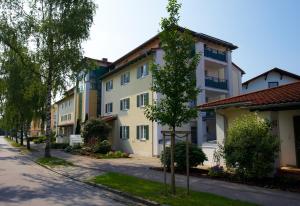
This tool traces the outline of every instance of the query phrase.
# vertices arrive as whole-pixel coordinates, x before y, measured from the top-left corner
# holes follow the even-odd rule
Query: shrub
[[[245,178],[262,178],[267,176],[273,171],[274,167],[274,162],[276,157],[279,150],[279,143],[278,139],[270,133],[270,125],[266,121],[261,119],[255,114],[251,114],[249,115],[244,115],[234,121],[228,131],[228,136],[225,141],[224,150],[224,155],[226,162],[227,166],[233,168],[240,177]]]
[[[107,140],[108,136],[109,133],[111,128],[110,127],[107,123],[102,120],[96,119],[90,119],[92,120],[88,120],[84,125],[83,131],[82,134],[84,141],[85,144],[93,144],[98,142],[102,142],[103,140]]]
[[[54,149],[64,149],[70,145],[67,143],[51,143],[51,148]]]
[[[73,149],[72,146],[68,146],[63,150],[68,153],[72,152]]]
[[[111,151],[111,145],[108,140],[105,140],[97,144],[94,148],[94,153],[106,154]]]
[[[212,177],[220,177],[224,176],[225,172],[224,174],[224,170],[223,166],[217,165],[214,166],[210,168],[209,169],[208,175]]]
[[[189,144],[189,166],[191,167],[195,167],[204,162],[207,158],[205,154],[203,153],[202,149],[193,144]],[[179,142],[175,144],[175,157],[176,168],[179,170],[185,170],[186,166],[186,143],[184,142]],[[170,157],[170,147],[165,148],[167,150],[162,152],[161,156],[161,160],[162,164],[164,163],[164,159],[169,170],[171,162]]]

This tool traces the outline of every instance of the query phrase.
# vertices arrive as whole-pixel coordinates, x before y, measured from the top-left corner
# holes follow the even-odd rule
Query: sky
[[[243,69],[246,73],[243,77],[243,82],[272,68],[277,67],[300,75],[300,0],[179,0],[182,5],[180,12],[180,26],[230,42],[240,47],[232,52],[232,60]],[[85,56],[98,59],[106,58],[110,61],[114,61],[127,53],[158,33],[160,28],[159,23],[162,17],[167,17],[166,8],[167,0],[94,0],[98,6],[91,32],[90,39],[83,43]]]

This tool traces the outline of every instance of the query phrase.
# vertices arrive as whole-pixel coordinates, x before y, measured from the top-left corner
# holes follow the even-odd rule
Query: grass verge
[[[25,155],[33,151],[35,151],[35,150],[31,148],[29,151],[25,145],[22,146],[20,143],[17,143],[13,140],[7,137],[4,137],[5,140],[12,146],[20,149],[20,153],[24,155]]]
[[[43,165],[52,167],[59,166],[71,166],[74,164],[63,159],[55,157],[41,157],[37,159],[36,162]]]
[[[177,187],[177,196],[165,195],[164,188],[164,184],[160,183],[122,174],[109,172],[103,175],[96,176],[90,180],[92,183],[101,184],[120,191],[125,192],[129,194],[141,197],[161,204],[165,204],[173,206],[183,206],[181,205],[190,206],[200,205],[207,206],[239,206],[256,205],[241,201],[229,199],[224,197],[202,192],[195,192],[191,191],[189,196],[186,195],[186,190],[183,188]]]

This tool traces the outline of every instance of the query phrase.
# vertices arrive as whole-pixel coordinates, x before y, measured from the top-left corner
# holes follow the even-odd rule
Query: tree
[[[91,119],[84,123],[82,134],[82,135],[85,144],[90,144],[99,143],[107,139],[110,132],[111,128],[105,121],[97,119]]]
[[[279,140],[275,136],[271,134],[271,128],[267,121],[261,119],[255,114],[250,114],[248,115],[243,115],[235,120],[228,130],[228,134],[225,141],[224,150],[224,156],[228,167],[234,168],[238,175],[242,177],[249,178],[261,178],[266,176],[270,174],[274,169],[274,162],[276,157],[279,150]]]
[[[25,33],[29,33],[28,37],[23,40],[27,42],[27,48],[31,48],[32,61],[36,62],[39,66],[38,74],[43,77],[43,81],[46,86],[45,115],[46,123],[46,133],[47,139],[45,149],[45,157],[51,157],[50,153],[51,131],[50,127],[51,123],[51,101],[56,92],[65,90],[68,85],[66,79],[75,79],[80,70],[84,67],[81,43],[89,37],[89,31],[90,27],[93,22],[93,18],[96,6],[92,0],[63,1],[63,0],[12,0],[8,1],[1,1],[2,15],[2,19],[8,27],[15,28],[16,32],[20,28],[24,28]],[[6,45],[12,48],[17,52],[17,48],[12,45],[8,36],[8,32],[2,32],[0,36],[0,40]],[[8,20],[6,16],[10,17]]]
[[[147,106],[145,110],[145,114],[148,119],[155,121],[163,125],[168,125],[172,131],[171,140],[171,181],[172,193],[175,194],[174,154],[174,150],[176,127],[182,126],[182,124],[187,123],[192,119],[196,118],[198,113],[197,109],[189,107],[188,102],[195,100],[199,91],[196,87],[196,67],[199,61],[200,56],[194,52],[194,48],[195,42],[191,34],[186,30],[180,29],[178,25],[179,17],[179,10],[181,6],[176,0],[169,0],[167,10],[169,14],[169,18],[163,18],[161,22],[161,30],[160,37],[161,47],[164,51],[164,60],[165,64],[162,68],[160,65],[154,64],[151,66],[151,70],[153,78],[153,82],[152,91],[162,94],[162,98],[152,105]]]

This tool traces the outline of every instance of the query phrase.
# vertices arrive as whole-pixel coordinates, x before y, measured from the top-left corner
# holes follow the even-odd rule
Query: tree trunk
[[[29,121],[26,121],[25,126],[24,132],[26,140],[26,144],[27,142],[26,146],[29,151],[30,149],[30,141],[28,139],[28,131],[30,126],[29,125]]]
[[[47,79],[47,92],[46,109],[46,113],[45,117],[46,121],[46,137],[45,155],[43,156],[47,157],[51,157],[51,151],[50,153],[51,143],[51,112],[52,86],[52,79],[53,63],[53,59],[52,59],[54,55],[53,40],[52,28],[48,30],[48,38],[47,42],[49,51],[49,57],[48,61],[49,65]],[[53,4],[50,0],[49,5],[49,20],[52,21],[53,15]]]
[[[20,140],[20,144],[23,146],[24,145],[23,140],[23,130],[24,126],[22,122],[21,124],[21,129]]]
[[[172,127],[171,140],[171,192],[174,196],[176,193],[175,176],[175,168],[174,161],[175,163],[174,159],[175,160],[174,156],[175,150],[175,126]]]
[[[51,113],[51,96],[52,98],[51,91],[52,90],[51,83],[52,80],[51,75],[53,74],[49,74],[48,78],[47,93],[46,110],[46,140],[45,153],[45,157],[51,157],[50,147],[51,147]]]

